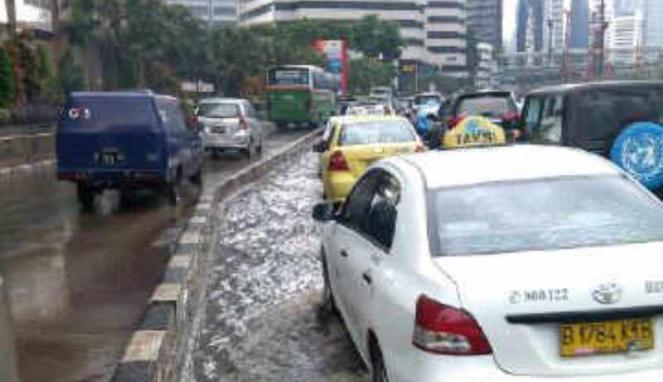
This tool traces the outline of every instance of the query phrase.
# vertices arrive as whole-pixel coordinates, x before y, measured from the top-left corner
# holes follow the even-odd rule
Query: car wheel
[[[177,206],[180,201],[180,196],[179,187],[182,180],[182,174],[181,169],[178,169],[177,174],[175,178],[172,182],[166,184],[165,188],[165,192],[168,203],[172,206]]]
[[[389,381],[381,350],[380,349],[378,344],[374,343],[371,347],[371,358],[372,382],[387,382]]]
[[[178,188],[176,184],[170,184],[166,186],[166,197],[168,201],[168,203],[172,206],[177,206],[180,200],[180,198]]]
[[[329,273],[326,261],[324,258],[324,253],[321,253],[322,259],[323,285],[322,306],[325,312],[332,314],[336,314],[338,312],[333,291],[331,288],[330,282]]]
[[[84,210],[89,211],[93,209],[96,192],[91,187],[81,184],[77,184],[77,197],[79,202]]]
[[[190,177],[190,181],[194,184],[199,185],[202,183],[202,168],[199,168],[195,174],[194,174]]]

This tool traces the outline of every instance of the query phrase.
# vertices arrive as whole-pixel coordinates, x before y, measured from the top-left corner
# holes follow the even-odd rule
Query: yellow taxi
[[[442,149],[448,149],[478,146],[484,146],[503,145],[507,143],[506,133],[503,128],[484,117],[480,116],[470,116],[463,119],[453,128],[445,132],[442,138]]]
[[[391,115],[353,115],[333,118],[325,132],[322,139],[314,148],[321,153],[321,171],[324,187],[324,197],[336,203],[342,203],[356,181],[370,164],[382,158],[403,153],[411,153],[417,151],[425,151],[426,149],[408,120],[402,117]]]

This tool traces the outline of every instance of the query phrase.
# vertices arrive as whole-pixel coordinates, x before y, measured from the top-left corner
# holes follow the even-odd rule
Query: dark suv
[[[492,122],[500,125],[507,130],[515,129],[518,125],[519,117],[519,111],[514,97],[512,93],[507,91],[499,91],[485,91],[463,94],[455,99],[446,121],[448,128],[452,128],[466,116],[482,116],[487,118]]]
[[[617,81],[547,87],[532,91],[526,96],[522,115],[521,124],[526,140],[536,143],[558,144],[580,148],[609,157],[613,143],[625,127],[635,122],[663,122],[663,82]]]

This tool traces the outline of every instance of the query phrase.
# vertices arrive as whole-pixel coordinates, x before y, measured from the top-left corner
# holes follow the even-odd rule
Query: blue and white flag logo
[[[629,125],[616,140],[612,148],[610,156],[612,160],[648,188],[654,190],[663,186],[663,126],[655,123],[647,122],[638,122]]]

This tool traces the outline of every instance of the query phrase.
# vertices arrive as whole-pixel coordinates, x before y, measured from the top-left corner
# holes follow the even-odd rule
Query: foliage
[[[0,46],[0,108],[5,108],[13,105],[16,99],[16,84],[12,61],[10,57],[4,49]]]
[[[248,89],[255,89],[254,79],[264,75],[265,68],[277,64],[305,64],[324,65],[324,59],[311,46],[314,39],[346,39],[352,48],[375,62],[373,66],[380,70],[377,59],[393,59],[399,56],[404,45],[396,24],[379,20],[374,16],[365,17],[359,21],[342,23],[322,20],[307,20],[246,28],[220,26],[207,29],[183,7],[167,5],[163,2],[150,0],[71,0],[68,4],[69,19],[63,23],[62,30],[77,51],[97,51],[101,57],[96,64],[102,65],[102,87],[106,89],[148,87],[158,91],[175,91],[179,80],[195,81],[201,79],[215,84],[219,92],[230,95],[237,95]],[[357,81],[375,81],[376,73],[357,77]],[[387,73],[383,69],[379,75]]]
[[[75,60],[74,55],[70,48],[64,52],[64,53],[59,62],[58,89],[59,87],[60,94],[65,95],[73,91],[85,90],[86,86],[85,80],[82,68]]]
[[[368,93],[373,86],[389,86],[397,73],[397,71],[392,62],[387,62],[365,57],[351,60],[350,64],[349,89],[351,93],[356,94]]]
[[[404,42],[400,36],[398,25],[394,23],[380,21],[376,16],[372,15],[363,18],[353,26],[352,38],[350,41],[352,48],[362,53],[369,58],[382,58],[390,60],[397,59],[400,55]]]
[[[9,123],[11,120],[11,111],[7,109],[0,108],[0,124],[2,124]]]
[[[167,6],[158,1],[146,0],[72,0],[69,5],[70,17],[63,25],[63,29],[71,44],[83,50],[92,47],[100,52],[103,69],[103,88],[107,89],[149,87],[159,91],[173,91],[177,77],[193,78],[198,74],[203,58],[200,51],[205,44],[198,39],[204,34],[198,22],[185,8],[177,6]],[[167,75],[171,78],[164,78],[159,75]]]

